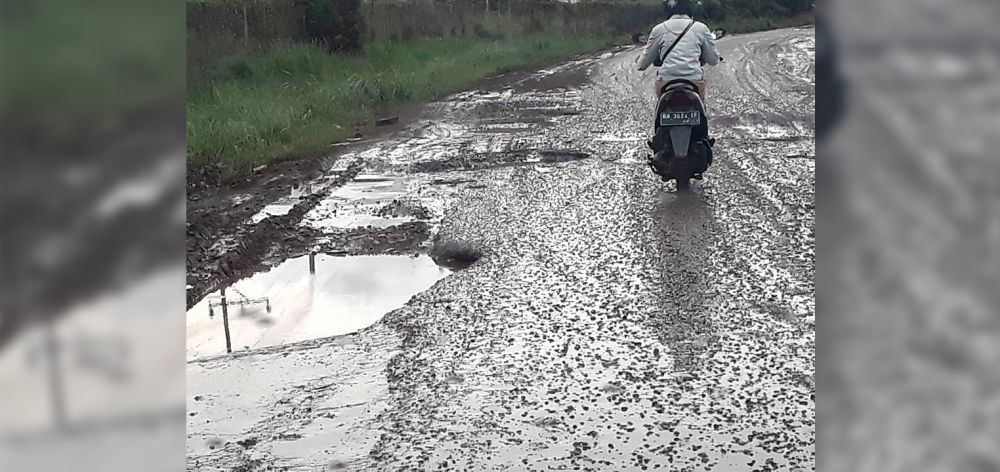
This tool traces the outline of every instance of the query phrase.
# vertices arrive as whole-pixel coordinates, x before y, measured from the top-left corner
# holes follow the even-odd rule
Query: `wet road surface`
[[[814,175],[812,29],[792,29],[725,38],[719,43],[726,62],[709,72],[709,106],[717,139],[715,165],[687,196],[656,179],[645,163],[653,97],[648,90],[653,74],[634,71],[634,48],[584,58],[500,85],[489,84],[430,106],[438,113],[389,138],[341,157],[362,163],[365,173],[405,178],[400,200],[421,202],[438,241],[466,241],[482,249],[483,257],[469,268],[451,274],[372,325],[356,333],[201,360],[188,364],[188,470],[625,470],[815,470]],[[300,223],[311,228],[325,228],[322,203]]]

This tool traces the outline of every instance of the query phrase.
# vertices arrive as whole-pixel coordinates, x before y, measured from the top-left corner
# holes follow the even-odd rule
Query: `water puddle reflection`
[[[301,199],[309,195],[314,191],[314,187],[309,184],[294,187],[287,195],[272,203],[267,205],[257,213],[251,217],[251,223],[256,224],[272,216],[282,216],[288,214],[295,205],[299,203]]]
[[[234,352],[356,332],[376,322],[386,313],[402,306],[414,295],[431,287],[434,283],[450,274],[449,270],[438,266],[426,255],[413,256],[383,255],[340,257],[317,255],[315,259],[315,273],[309,274],[309,255],[289,260],[267,272],[259,273],[233,284],[227,291],[229,326]],[[225,353],[225,338],[219,293],[215,292],[187,311],[187,359]],[[252,302],[240,306],[240,300]],[[215,305],[210,316],[209,304]]]
[[[397,176],[361,175],[345,185],[335,190],[331,194],[304,217],[304,224],[318,229],[372,227],[383,228],[430,218],[428,205],[413,195],[420,183]]]

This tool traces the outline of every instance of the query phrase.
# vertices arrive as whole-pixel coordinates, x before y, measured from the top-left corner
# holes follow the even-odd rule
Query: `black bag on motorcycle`
[[[713,161],[713,150],[714,140],[710,139],[707,135],[696,131],[697,135],[693,136],[688,149],[688,159],[693,163],[697,164],[692,171],[696,173],[704,173],[711,165]],[[654,153],[654,160],[662,161],[664,169],[669,162],[674,157],[673,149],[670,139],[669,132],[667,127],[659,127],[651,142]]]

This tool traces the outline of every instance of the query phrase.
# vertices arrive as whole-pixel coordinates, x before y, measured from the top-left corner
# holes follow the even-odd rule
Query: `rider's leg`
[[[698,88],[698,92],[700,97],[707,116],[711,116],[708,109],[708,104],[706,98],[706,79],[700,79],[694,81]]]
[[[659,78],[653,81],[653,88],[652,90],[655,98],[659,99],[661,88],[665,85],[667,81]],[[653,149],[653,144],[652,138],[647,140],[647,146],[651,149]],[[654,115],[653,119],[656,120],[655,114],[658,106],[658,102],[656,106],[655,104],[653,109]]]

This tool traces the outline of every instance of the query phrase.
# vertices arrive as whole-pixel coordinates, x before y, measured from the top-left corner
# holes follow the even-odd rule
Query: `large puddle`
[[[356,332],[376,322],[386,313],[402,306],[414,295],[427,289],[451,272],[447,269],[439,267],[427,255],[413,256],[385,255],[338,257],[319,254],[315,258],[315,273],[309,273],[309,255],[289,260],[267,272],[259,273],[234,284],[226,290],[231,343],[233,352]],[[187,311],[187,359],[193,359],[227,352],[219,292],[214,292]],[[243,306],[236,304],[242,300],[251,301]]]

